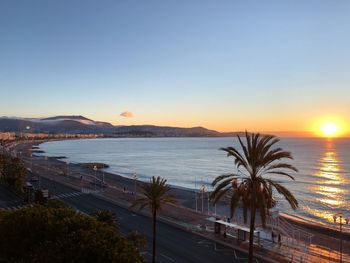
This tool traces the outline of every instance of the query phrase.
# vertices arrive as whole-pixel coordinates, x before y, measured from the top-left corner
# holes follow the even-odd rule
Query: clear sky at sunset
[[[202,126],[223,131],[239,130],[268,131],[307,131],[312,129],[315,122],[325,119],[338,119],[347,128],[350,117],[350,1],[332,0],[220,1],[172,1],[168,0],[150,1],[89,1],[85,0],[77,1],[24,1],[2,0],[0,4],[0,116],[42,117],[66,114],[83,115],[90,118],[120,124],[147,124],[181,126]]]

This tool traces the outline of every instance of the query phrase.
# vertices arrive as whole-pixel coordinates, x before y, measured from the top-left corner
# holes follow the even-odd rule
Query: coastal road
[[[158,221],[157,228],[157,262],[162,263],[185,262],[201,263],[220,262],[247,262],[247,254],[237,251],[205,238],[164,223]],[[151,261],[152,227],[150,218],[139,214],[111,203],[91,194],[85,194],[69,187],[42,177],[41,185],[50,189],[55,186],[56,197],[82,212],[89,214],[94,211],[100,209],[106,209],[110,210],[116,214],[118,218],[120,231],[125,234],[135,230],[147,237],[148,245],[145,251],[141,251],[143,255],[147,260]],[[258,260],[259,263],[264,261]]]

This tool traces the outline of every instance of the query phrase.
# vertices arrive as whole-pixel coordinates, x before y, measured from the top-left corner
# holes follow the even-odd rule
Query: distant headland
[[[23,137],[38,137],[39,133],[43,137],[50,135],[55,138],[68,137],[66,138],[104,137],[223,137],[236,136],[237,134],[244,135],[244,132],[221,132],[201,127],[193,127],[189,128],[164,126],[146,125],[115,126],[110,123],[92,120],[82,116],[55,116],[57,117],[43,118],[44,119],[35,118],[0,117],[0,132],[13,133]]]

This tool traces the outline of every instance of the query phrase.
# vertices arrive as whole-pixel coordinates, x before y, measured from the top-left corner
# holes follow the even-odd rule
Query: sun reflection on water
[[[320,210],[310,210],[309,212],[318,217],[322,217],[330,221],[333,219],[329,215],[333,213],[332,210],[341,208],[345,205],[345,201],[344,197],[346,193],[340,186],[345,183],[345,180],[340,172],[341,169],[337,155],[337,153],[333,146],[332,141],[328,141],[326,145],[325,151],[323,155],[320,159],[318,165],[318,171],[314,174],[318,179],[314,186],[310,189],[319,195],[317,198],[318,203],[324,208]]]

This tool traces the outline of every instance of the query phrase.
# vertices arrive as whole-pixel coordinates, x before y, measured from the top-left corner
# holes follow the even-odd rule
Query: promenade
[[[76,192],[92,194],[99,198],[116,204],[128,210],[130,205],[137,195],[137,186],[140,182],[132,180],[121,181],[111,180],[111,175],[87,170],[73,164],[67,164],[60,162],[53,158],[46,159],[42,157],[31,157],[22,147],[22,154],[21,158],[25,161],[27,167],[34,173],[50,179],[50,183],[48,186],[57,199],[62,199],[69,198],[69,195],[55,193],[57,188],[56,184],[63,184],[74,188]],[[339,255],[336,249],[338,243],[338,239],[312,232],[313,237],[311,241],[294,239],[286,233],[283,237],[281,244],[271,242],[271,230],[267,229],[261,229],[261,234],[260,245],[256,246],[255,253],[259,259],[274,262],[338,262]],[[186,207],[182,204],[186,204],[185,200],[180,200],[179,205],[168,205],[161,211],[160,216],[161,221],[187,231],[209,239],[215,242],[214,244],[204,240],[204,245],[211,246],[215,249],[221,250],[215,246],[218,244],[231,247],[235,251],[247,251],[248,245],[247,241],[238,243],[235,231],[228,230],[226,237],[214,233],[214,224],[207,219],[209,218],[213,219],[213,215],[204,214],[193,210],[193,204]],[[350,244],[348,241],[344,241],[344,251],[343,262],[350,262],[349,252]],[[333,247],[328,247],[320,244],[328,243]],[[140,213],[149,216],[146,210]],[[72,196],[77,196],[80,194],[75,194]],[[104,178],[105,184],[102,183]]]

